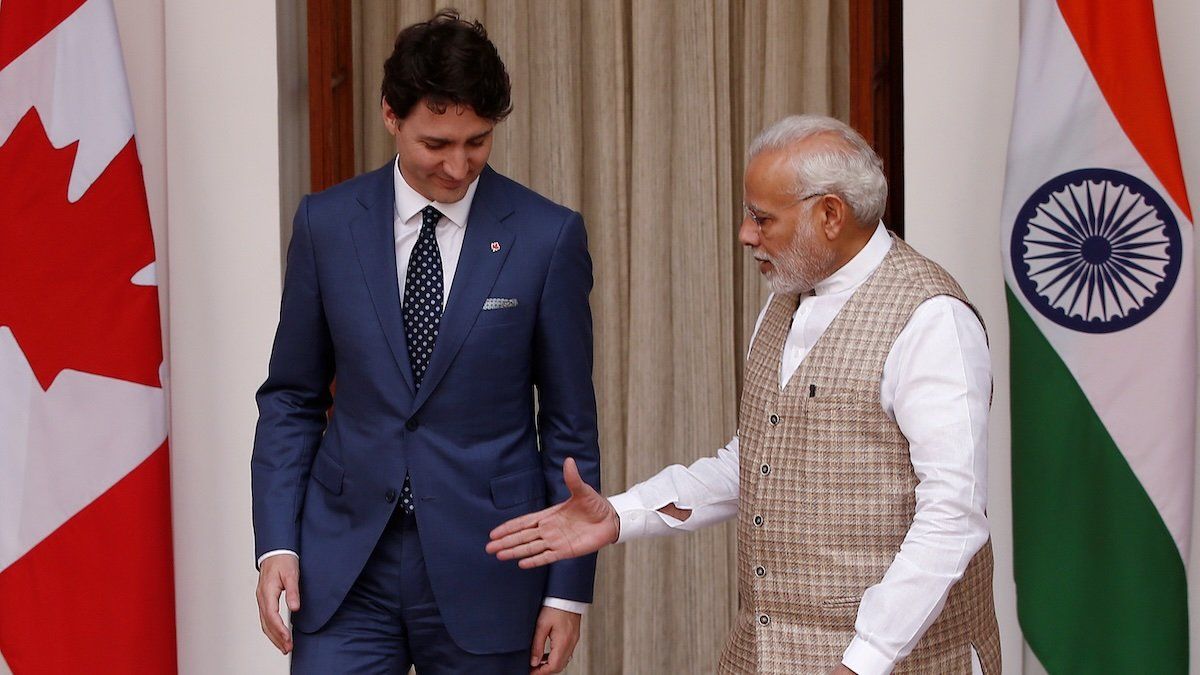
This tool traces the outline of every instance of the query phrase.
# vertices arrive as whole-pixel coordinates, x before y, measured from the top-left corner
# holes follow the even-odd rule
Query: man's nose
[[[739,228],[738,237],[739,242],[744,246],[753,247],[757,247],[760,242],[760,230],[757,224],[747,214],[743,219]]]
[[[460,180],[466,177],[468,170],[468,159],[465,151],[454,151],[450,155],[443,163],[444,170],[449,177],[456,180]]]

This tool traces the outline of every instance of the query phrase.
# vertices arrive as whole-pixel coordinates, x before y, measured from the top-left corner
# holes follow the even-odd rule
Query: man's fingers
[[[541,664],[543,656],[545,652],[545,643],[550,633],[551,623],[539,619],[537,623],[531,650],[530,667],[534,668]]]
[[[549,637],[551,646],[549,657],[545,666],[549,673],[558,673],[565,669],[574,650],[575,642],[566,625],[558,625],[556,630],[552,630]]]
[[[278,593],[273,602],[268,599],[266,605],[262,604],[262,599],[260,599],[260,624],[264,633],[268,638],[282,653],[287,654],[291,649],[291,635],[278,612]]]
[[[540,539],[504,550],[497,554],[498,560],[510,560],[527,558],[541,553],[547,550],[548,546],[544,540]]]
[[[543,510],[515,518],[505,522],[498,526],[490,532],[489,537],[492,540],[497,540],[514,533],[531,527],[535,527],[541,519],[558,510],[558,506],[554,506]]]
[[[292,646],[291,634],[279,613],[279,598],[284,589],[284,583],[282,579],[273,575],[269,575],[260,582],[257,595],[260,617],[260,624],[267,637],[283,654],[290,653]],[[298,581],[296,585],[296,602],[298,608]]]
[[[583,481],[579,473],[575,460],[569,457],[565,460],[563,471],[564,481],[572,496],[583,496],[587,494],[588,487]]]
[[[268,624],[267,634],[273,643],[282,653],[286,654],[291,650],[292,644],[290,631],[283,622],[282,618],[277,612],[266,617]]]
[[[300,609],[300,600],[299,581],[298,577],[284,578],[285,597],[285,601],[290,611],[295,612]]]
[[[521,569],[529,569],[549,564],[555,562],[561,558],[554,550],[548,550],[540,554],[519,560],[518,565]]]
[[[496,554],[519,545],[528,543],[539,538],[540,534],[537,525],[530,527],[491,541],[486,545],[485,550],[490,554],[496,555]]]
[[[552,632],[550,639],[550,651],[546,666],[550,673],[559,673],[565,668],[568,651],[566,641],[563,637]]]

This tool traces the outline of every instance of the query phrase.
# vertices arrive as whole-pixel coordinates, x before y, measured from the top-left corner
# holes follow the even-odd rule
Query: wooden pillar
[[[903,237],[903,194],[904,188],[903,165],[903,97],[902,0],[850,0],[850,51],[851,123],[880,154],[889,183],[889,196],[884,222]]]
[[[354,176],[354,113],[352,63],[352,29],[350,0],[307,0],[309,102],[311,171],[311,189],[316,192]]]

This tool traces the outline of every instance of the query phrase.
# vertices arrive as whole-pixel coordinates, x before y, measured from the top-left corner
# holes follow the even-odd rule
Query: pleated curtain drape
[[[848,0],[463,0],[454,5],[464,17],[482,20],[510,71],[515,110],[498,128],[491,164],[500,172],[585,215],[594,267],[595,383],[598,399],[605,494],[617,493],[672,463],[687,463],[716,451],[735,431],[743,358],[767,289],[737,241],[746,145],[762,127],[787,114],[810,112],[849,118]],[[611,547],[601,553],[595,601],[584,624],[585,633],[568,673],[712,673],[736,607],[734,528],[727,525],[688,535]],[[377,168],[395,152],[379,118],[379,86],[383,64],[401,27],[430,18],[443,4],[422,0],[357,0],[353,5],[358,170]]]

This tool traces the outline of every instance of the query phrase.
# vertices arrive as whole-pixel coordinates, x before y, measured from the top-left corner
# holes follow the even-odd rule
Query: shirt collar
[[[411,187],[401,174],[397,157],[393,163],[393,173],[395,197],[395,215],[402,223],[408,221],[429,205],[433,205],[446,219],[459,228],[465,227],[479,181],[478,177],[471,183],[464,197],[457,202],[451,203],[434,202],[427,199]]]
[[[815,285],[814,294],[819,296],[839,293],[856,288],[864,282],[880,265],[892,246],[892,239],[881,220],[867,243],[852,259],[831,275]]]

